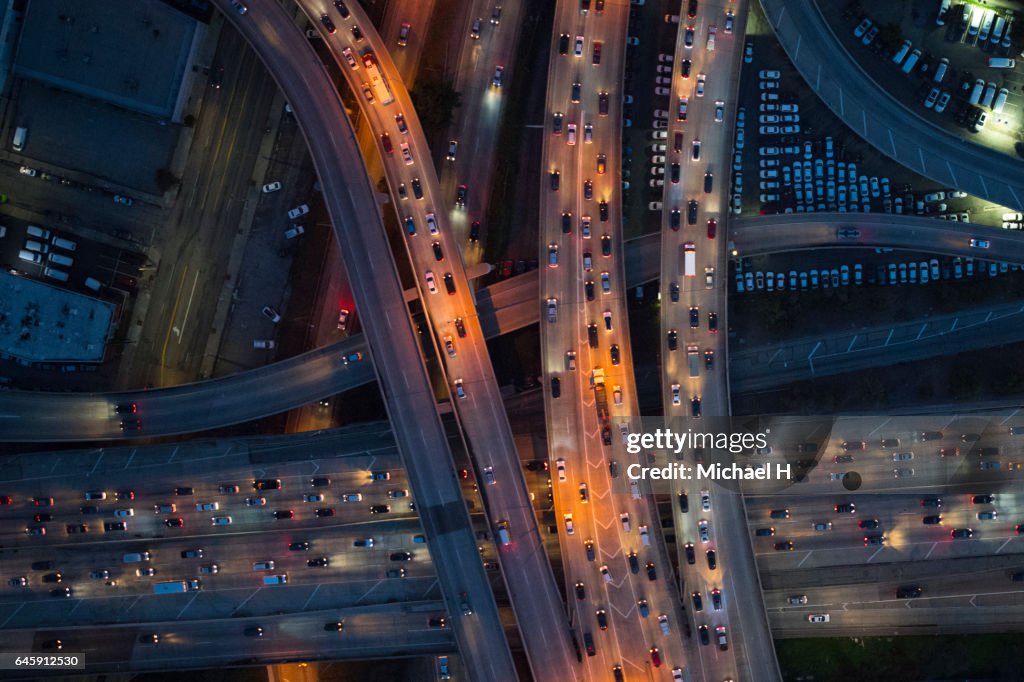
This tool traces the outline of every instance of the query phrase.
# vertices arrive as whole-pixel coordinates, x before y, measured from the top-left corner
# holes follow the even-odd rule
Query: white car
[[[715,101],[715,115],[714,120],[719,123],[724,120],[724,101]]]
[[[435,235],[439,233],[439,229],[437,225],[436,217],[434,213],[428,213],[426,216],[426,221],[428,229],[431,235]]]
[[[705,89],[706,75],[702,73],[698,75],[697,80],[695,94],[698,97],[703,97]]]
[[[807,617],[808,622],[813,623],[826,623],[830,621],[830,614],[809,614]]]
[[[672,405],[681,405],[680,392],[680,384],[676,383],[671,385]]]
[[[777,80],[782,77],[780,71],[776,70],[761,70],[759,73],[759,78],[762,80]]]
[[[559,481],[564,481],[567,479],[566,474],[566,464],[564,458],[559,458],[556,462],[556,467]]]
[[[701,502],[702,510],[706,512],[711,511],[711,505],[710,494],[708,490],[702,490],[700,494],[701,496]]]
[[[436,281],[434,275],[432,271],[427,271],[425,274],[425,279],[429,292],[433,294],[436,294],[438,290],[437,288]]]
[[[299,206],[288,211],[288,218],[293,219],[297,218],[303,215],[308,214],[310,210],[308,204],[304,204]]]
[[[854,30],[854,37],[861,38],[868,30],[872,26],[872,22],[868,19],[863,19],[860,23]]]
[[[352,70],[358,70],[359,66],[357,61],[354,57],[353,52],[351,48],[344,48],[342,51],[344,57],[347,63]]]
[[[584,37],[581,35],[577,35],[575,39],[574,53],[576,57],[582,57],[583,53],[584,43]]]
[[[567,126],[567,145],[576,145],[577,123],[569,123]]]
[[[282,185],[280,181],[275,181],[263,185],[262,192],[267,194],[271,193],[276,192],[282,189]]]

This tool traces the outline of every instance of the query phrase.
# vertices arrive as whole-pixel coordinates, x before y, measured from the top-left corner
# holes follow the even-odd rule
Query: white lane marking
[[[198,277],[201,271],[197,270],[195,274],[186,309],[183,316],[181,326],[178,332],[178,343],[180,346],[185,331],[190,313],[190,311],[198,281]]]

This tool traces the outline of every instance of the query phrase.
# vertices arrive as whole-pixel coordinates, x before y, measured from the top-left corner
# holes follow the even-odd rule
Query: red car
[[[652,663],[654,667],[660,667],[661,663],[661,659],[659,650],[657,647],[653,647],[650,649],[651,659]]]
[[[50,507],[54,506],[54,499],[51,497],[32,497],[33,502],[36,507]]]
[[[717,221],[712,218],[707,220],[707,235],[708,239],[715,239],[716,235],[717,227]]]
[[[13,497],[9,496],[0,495],[0,505],[11,505],[12,503],[12,498]]]

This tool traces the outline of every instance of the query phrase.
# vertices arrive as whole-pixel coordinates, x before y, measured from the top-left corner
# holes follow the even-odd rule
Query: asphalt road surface
[[[350,7],[352,17],[342,21],[331,3],[320,0],[310,0],[301,6],[311,18],[332,12],[342,28],[331,35],[320,25],[323,37],[355,93],[361,92],[363,74],[349,64],[342,52],[346,47],[365,55],[363,41],[372,48],[381,71],[388,80],[393,101],[387,101],[379,88],[374,102],[359,98],[361,109],[377,137],[391,139],[393,152],[382,154],[386,173],[394,198],[400,185],[412,188],[415,180],[420,183],[422,199],[413,192],[395,200],[405,218],[406,244],[426,315],[430,321],[459,423],[478,470],[491,466],[495,479],[501,482],[482,496],[495,526],[504,521],[516,530],[517,543],[502,554],[503,571],[533,671],[561,670],[567,676],[574,665],[569,642],[561,622],[561,610],[550,565],[542,552],[536,522],[484,338],[475,311],[475,304],[458,245],[443,207],[444,201],[424,135],[409,95],[385,46],[358,5]],[[357,20],[362,26],[364,38],[357,41],[348,28]],[[405,364],[421,361],[416,353],[404,358]],[[501,97],[501,88],[493,88],[490,97]],[[457,320],[464,324],[465,334],[458,332]]]
[[[479,679],[508,679],[514,675],[514,666],[482,564],[477,557],[476,544],[431,387],[419,354],[418,337],[410,320],[373,191],[365,174],[352,173],[353,168],[364,169],[344,109],[321,63],[286,13],[275,2],[250,2],[248,14],[240,16],[225,2],[219,4],[266,63],[287,98],[306,137],[345,260],[359,308],[375,312],[361,317],[365,335],[375,351],[376,370],[409,476],[432,554],[453,558],[435,564],[460,648],[467,666]],[[473,615],[463,615],[458,607],[461,593],[467,593],[473,605]]]

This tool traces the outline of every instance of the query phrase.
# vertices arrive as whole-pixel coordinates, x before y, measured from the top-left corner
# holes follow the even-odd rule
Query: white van
[[[977,35],[982,21],[984,17],[985,10],[975,7],[972,11],[970,22],[968,29],[968,36],[972,37]]]
[[[1007,88],[1001,88],[992,106],[992,111],[997,114],[1002,112],[1007,100],[1007,99],[1009,93]]]
[[[256,349],[274,349],[276,344],[274,340],[253,340],[253,347]]]
[[[945,76],[949,65],[949,58],[942,58],[936,68],[933,78],[934,82],[941,83]]]
[[[909,52],[912,46],[912,42],[909,40],[905,40],[902,46],[893,57],[892,61],[897,64],[901,64],[906,56]]]
[[[27,127],[17,127],[14,133],[12,141],[12,148],[16,151],[23,151],[27,136]]]
[[[980,101],[981,96],[984,90],[985,84],[982,79],[977,79],[974,85],[968,101],[972,105],[977,105]]]
[[[991,68],[1006,68],[1010,69],[1015,68],[1015,60],[1011,58],[1001,57],[993,57],[988,59],[988,66]]]
[[[1002,16],[998,16],[995,22],[991,33],[990,40],[993,44],[998,44],[1002,35],[1004,29],[1006,25],[1006,19]]]
[[[99,292],[102,287],[101,282],[93,278],[90,277],[85,279],[84,285],[88,288],[94,291]]]
[[[503,520],[498,523],[497,530],[498,538],[501,544],[505,546],[509,545],[511,541],[508,526],[508,520]]]
[[[68,282],[69,276],[67,272],[58,269],[46,267],[43,272],[44,276],[63,282]]]
[[[51,233],[50,231],[40,227],[32,225],[27,226],[27,234],[30,236],[39,238],[43,240],[49,240]]]
[[[42,255],[26,249],[19,250],[19,259],[36,264],[40,264],[42,260]]]
[[[996,92],[996,88],[995,83],[989,81],[980,102],[980,106],[983,108],[988,108],[992,105]]]
[[[77,249],[77,243],[73,241],[57,236],[54,236],[51,241],[51,243],[54,247],[73,252]]]
[[[49,254],[48,259],[51,263],[54,263],[58,265],[64,266],[69,268],[73,266],[73,259],[67,256],[60,254],[54,252]]]
[[[142,551],[144,552],[129,553],[123,554],[123,563],[137,563],[151,560],[151,553],[147,551]]]
[[[992,10],[985,10],[984,20],[981,27],[978,38],[979,43],[987,40],[989,36],[993,21],[996,13]]]
[[[42,254],[46,254],[49,253],[49,245],[30,239],[25,242],[25,247],[27,250]]]
[[[921,55],[921,49],[914,49],[901,68],[902,72],[908,74],[912,71]]]

